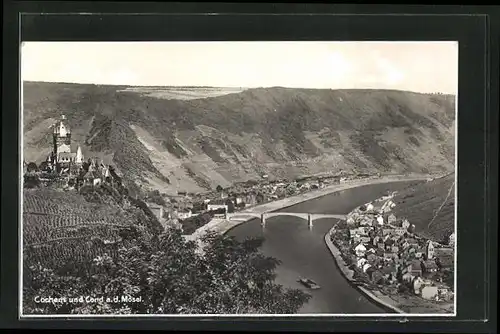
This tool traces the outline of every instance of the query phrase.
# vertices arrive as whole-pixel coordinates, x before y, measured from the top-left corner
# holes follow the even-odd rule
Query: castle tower
[[[53,134],[53,153],[56,158],[60,153],[70,153],[71,151],[70,144],[71,146],[71,130],[68,124],[67,124],[65,115],[62,115],[60,120],[54,125]]]

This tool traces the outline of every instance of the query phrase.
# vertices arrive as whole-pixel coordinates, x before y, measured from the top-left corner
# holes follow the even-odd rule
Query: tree
[[[90,163],[88,162],[83,162],[82,165],[82,173],[84,174],[88,172],[90,165]]]
[[[46,161],[42,161],[39,166],[39,170],[43,171],[47,171],[48,169],[48,162]]]
[[[147,196],[150,201],[158,205],[164,206],[166,203],[164,199],[161,195],[158,190],[153,190],[155,191],[150,191]]]
[[[204,202],[198,201],[193,203],[193,212],[200,212],[206,209],[206,204]]]
[[[258,193],[256,196],[256,202],[259,204],[264,202],[264,195],[262,193]]]
[[[29,314],[66,313],[81,314],[190,314],[219,314],[270,313],[279,314],[296,313],[311,296],[299,290],[284,288],[274,282],[276,266],[280,263],[276,259],[264,256],[258,250],[262,243],[261,239],[249,239],[239,243],[235,238],[209,233],[202,238],[203,247],[201,255],[197,250],[197,243],[184,240],[179,229],[173,228],[158,236],[149,238],[139,231],[132,229],[122,236],[129,243],[127,247],[120,245],[114,255],[102,254],[97,256],[83,267],[88,268],[85,274],[78,276],[65,273],[58,273],[58,268],[46,268],[42,265],[25,267],[26,277],[24,288],[24,313]],[[34,297],[39,295],[55,296],[104,296],[103,301],[96,303],[65,303],[59,304],[34,302]],[[106,300],[106,296],[132,296],[140,299],[140,303],[116,303]]]
[[[222,192],[224,190],[222,186],[220,185],[219,184],[216,188],[217,193],[218,192]]]
[[[233,213],[235,209],[235,206],[233,201],[229,199],[227,200],[226,200],[225,204],[227,205],[227,209],[228,213]]]

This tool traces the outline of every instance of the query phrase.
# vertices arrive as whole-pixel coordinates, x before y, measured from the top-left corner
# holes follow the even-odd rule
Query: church
[[[71,144],[71,130],[68,123],[67,123],[65,115],[62,115],[60,120],[53,125],[53,149],[51,153],[47,158],[47,162],[54,166],[58,166],[62,169],[70,169],[72,166],[81,167],[84,161],[84,157],[80,146],[76,147],[76,152],[72,151]]]

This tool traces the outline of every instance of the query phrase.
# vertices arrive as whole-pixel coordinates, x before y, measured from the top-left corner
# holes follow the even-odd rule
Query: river
[[[313,228],[309,229],[306,221],[300,218],[291,216],[279,216],[266,219],[266,226],[263,230],[258,219],[254,219],[233,228],[227,234],[240,240],[250,237],[263,237],[264,241],[261,250],[264,254],[278,259],[282,262],[276,271],[277,275],[276,282],[287,287],[301,289],[310,293],[312,297],[309,302],[302,307],[299,313],[304,314],[364,314],[387,313],[386,311],[373,303],[348,283],[336,266],[333,258],[324,241],[324,237],[337,220],[333,219],[320,219],[313,222]],[[381,196],[388,192],[402,189],[413,183],[417,183],[422,181],[401,181],[382,184],[368,185],[341,191],[305,202],[277,211],[290,212],[302,212],[332,214],[346,214],[358,206]],[[322,287],[317,290],[309,290],[296,281],[301,276],[313,279]]]

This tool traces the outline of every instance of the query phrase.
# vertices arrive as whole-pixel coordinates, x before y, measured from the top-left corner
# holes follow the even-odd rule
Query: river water
[[[348,283],[335,264],[333,257],[325,244],[324,237],[337,220],[333,219],[320,219],[313,222],[313,228],[309,229],[306,220],[291,216],[279,216],[266,219],[266,226],[263,230],[258,219],[253,219],[230,230],[227,234],[241,240],[250,237],[263,237],[264,241],[261,250],[264,254],[278,259],[282,262],[276,271],[277,275],[276,282],[287,287],[301,289],[310,293],[312,297],[309,302],[302,307],[299,313],[306,314],[370,314],[387,312],[373,303]],[[300,212],[334,214],[346,214],[358,206],[362,204],[384,195],[389,191],[400,190],[420,181],[400,181],[383,184],[369,185],[345,190],[308,201],[277,211],[288,212]],[[320,285],[322,289],[314,290],[309,290],[296,281],[300,277],[307,277],[312,279]]]

